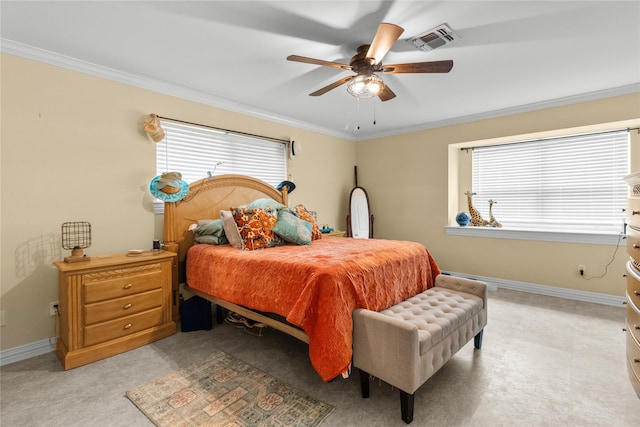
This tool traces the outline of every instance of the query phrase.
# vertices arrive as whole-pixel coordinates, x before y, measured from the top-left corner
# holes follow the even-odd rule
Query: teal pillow
[[[258,208],[272,208],[276,210],[285,208],[286,206],[272,199],[268,198],[261,198],[253,201],[245,207],[249,209]]]
[[[197,236],[206,235],[213,235],[219,237],[224,236],[224,230],[223,221],[220,219],[217,219],[205,222],[198,225],[193,231]]]
[[[311,245],[312,226],[309,222],[301,219],[286,210],[279,210],[277,224],[271,229],[274,233],[286,241],[300,245]]]
[[[210,235],[197,235],[194,240],[197,243],[215,245],[224,245],[229,243],[225,235],[220,236]]]

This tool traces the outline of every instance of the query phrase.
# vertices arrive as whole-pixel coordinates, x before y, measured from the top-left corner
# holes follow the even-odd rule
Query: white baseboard
[[[614,306],[622,307],[626,297],[599,293],[556,287],[552,286],[513,281],[489,277],[472,275],[463,273],[443,271],[443,273],[461,277],[465,277],[486,282],[489,286],[489,290],[495,290],[501,288],[556,297]]]
[[[465,277],[486,282],[489,286],[489,290],[495,291],[499,288],[544,295],[555,297],[582,301],[607,305],[622,307],[626,297],[549,286],[506,280],[495,278],[448,271],[443,271],[443,273],[461,277]],[[0,366],[2,366],[54,351],[57,339],[52,338],[6,350],[0,352]]]
[[[0,351],[0,366],[6,365],[27,359],[54,351],[56,346],[57,338],[53,336],[53,338],[43,340],[32,343],[9,349]]]

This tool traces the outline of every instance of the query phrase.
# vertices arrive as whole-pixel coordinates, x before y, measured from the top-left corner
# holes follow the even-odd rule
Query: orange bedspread
[[[199,244],[189,249],[187,260],[187,286],[218,298],[259,311],[277,313],[304,330],[309,337],[309,353],[312,364],[323,380],[328,381],[348,370],[352,356],[352,313],[355,308],[365,308],[377,311],[383,310],[433,286],[435,276],[441,272],[427,249],[422,245],[414,242],[373,239],[357,239],[325,236],[308,246],[285,246],[253,251],[241,251],[228,245],[218,246]]]

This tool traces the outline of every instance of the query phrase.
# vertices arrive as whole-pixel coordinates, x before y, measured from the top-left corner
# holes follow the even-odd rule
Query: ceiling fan
[[[349,93],[358,98],[369,98],[377,95],[383,102],[392,99],[397,96],[382,80],[376,73],[390,74],[407,73],[447,73],[453,68],[453,61],[449,60],[425,62],[384,65],[380,62],[405,30],[401,27],[390,23],[381,23],[370,45],[363,45],[357,48],[357,53],[351,59],[349,65],[345,64],[294,55],[287,56],[287,60],[337,68],[345,70],[351,70],[357,74],[345,77],[310,94],[310,96],[319,96],[346,83]]]

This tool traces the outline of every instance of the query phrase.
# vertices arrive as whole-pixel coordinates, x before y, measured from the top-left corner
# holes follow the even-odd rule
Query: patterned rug
[[[271,376],[248,364],[223,352],[217,352],[205,360],[174,372],[126,392],[127,397],[157,426],[221,426],[228,427],[251,426],[317,426],[333,411],[333,407]]]

